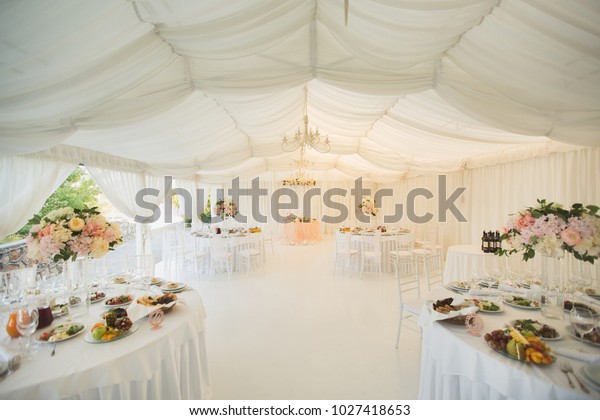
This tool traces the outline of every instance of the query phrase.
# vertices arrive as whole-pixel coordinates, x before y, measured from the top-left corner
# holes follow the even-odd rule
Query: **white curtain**
[[[2,222],[0,226],[0,239],[15,232],[40,210],[48,197],[55,191],[74,169],[78,165],[60,160],[50,160],[39,158],[0,155],[0,198],[0,218]]]

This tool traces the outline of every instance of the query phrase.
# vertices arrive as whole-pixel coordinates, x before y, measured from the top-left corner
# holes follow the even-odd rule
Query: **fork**
[[[582,382],[577,376],[574,372],[572,367],[567,361],[561,363],[561,370],[569,377],[568,375],[570,372],[577,381],[580,387],[585,393],[589,393],[590,391],[589,390]],[[573,388],[573,386],[569,378],[569,382]]]
[[[51,353],[51,357],[53,357],[55,355],[57,342],[55,342],[53,348],[52,352]]]

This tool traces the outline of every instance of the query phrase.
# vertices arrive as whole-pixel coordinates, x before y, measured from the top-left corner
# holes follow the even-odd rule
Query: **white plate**
[[[600,388],[600,365],[594,365],[590,364],[582,367],[582,371],[587,379],[588,379],[595,385],[597,389]]]
[[[494,314],[503,312],[504,310],[502,306],[497,304],[497,305],[499,308],[500,309],[496,311],[490,310],[486,310],[479,307],[479,312],[486,313]]]
[[[68,308],[67,304],[63,304],[59,305],[55,305],[51,308],[53,317],[56,318],[61,317],[67,314],[68,314]]]
[[[133,299],[133,296],[129,295],[128,295],[130,298],[131,299],[127,302],[116,304],[108,304],[107,302],[114,298],[120,296],[124,296],[122,295],[116,295],[118,296],[113,296],[108,298],[105,300],[103,305],[106,307],[110,307],[112,308],[117,307],[121,307],[130,305]]]
[[[165,279],[157,277],[153,277],[150,283],[151,286],[155,286],[161,284],[165,282]]]
[[[164,292],[173,292],[180,291],[186,288],[188,286],[184,283],[168,283],[162,286],[161,289]]]
[[[513,303],[513,301],[506,298],[503,298],[503,302],[507,305],[517,308],[521,309],[530,310],[538,310],[542,307],[539,301],[524,298],[530,301],[531,302],[531,306],[527,306],[519,305],[515,303]]]
[[[468,286],[463,282],[452,282],[447,285],[452,289],[458,291],[465,292],[469,290]]]
[[[87,331],[89,332],[84,336],[84,340],[89,343],[94,344],[100,344],[112,342],[125,338],[129,336],[135,332],[139,328],[138,324],[134,323],[129,330],[122,334],[110,340],[95,340],[92,336],[92,335],[91,331]]]
[[[588,388],[598,391],[600,391],[600,384],[595,383],[588,375],[586,372],[586,368],[589,366],[582,366],[579,371],[580,373],[579,377],[584,384],[588,386]]]
[[[53,334],[61,331],[56,331],[62,328],[65,332],[72,326],[82,327],[79,331],[74,334],[63,337],[52,341],[48,340],[42,340],[39,338],[47,332],[43,332],[36,337],[36,341],[43,343],[48,343],[61,342],[75,337],[79,335],[85,331],[85,327],[83,324],[75,323],[68,323],[66,324],[62,324],[52,328],[47,331]]]
[[[593,346],[600,347],[600,343],[595,343],[587,339],[577,336],[573,326],[569,324],[566,328],[566,329],[570,336],[577,340]]]

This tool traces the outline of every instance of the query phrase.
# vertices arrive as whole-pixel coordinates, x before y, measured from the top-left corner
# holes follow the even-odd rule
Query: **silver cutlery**
[[[53,348],[52,352],[51,353],[51,357],[53,357],[55,355],[57,342],[55,342]]]
[[[573,389],[574,387],[569,377],[570,372],[577,381],[580,387],[585,393],[589,393],[590,391],[578,377],[574,372],[572,367],[569,363],[565,361],[566,362],[561,362],[561,369],[569,379],[569,383]]]

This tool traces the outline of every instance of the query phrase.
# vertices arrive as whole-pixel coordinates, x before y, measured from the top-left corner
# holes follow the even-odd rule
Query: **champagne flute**
[[[39,315],[38,310],[34,302],[31,301],[18,308],[16,317],[17,325],[17,331],[26,338],[25,347],[22,354],[24,360],[31,360],[32,356],[36,353],[35,349],[31,346],[31,337],[37,328],[39,320]]]

